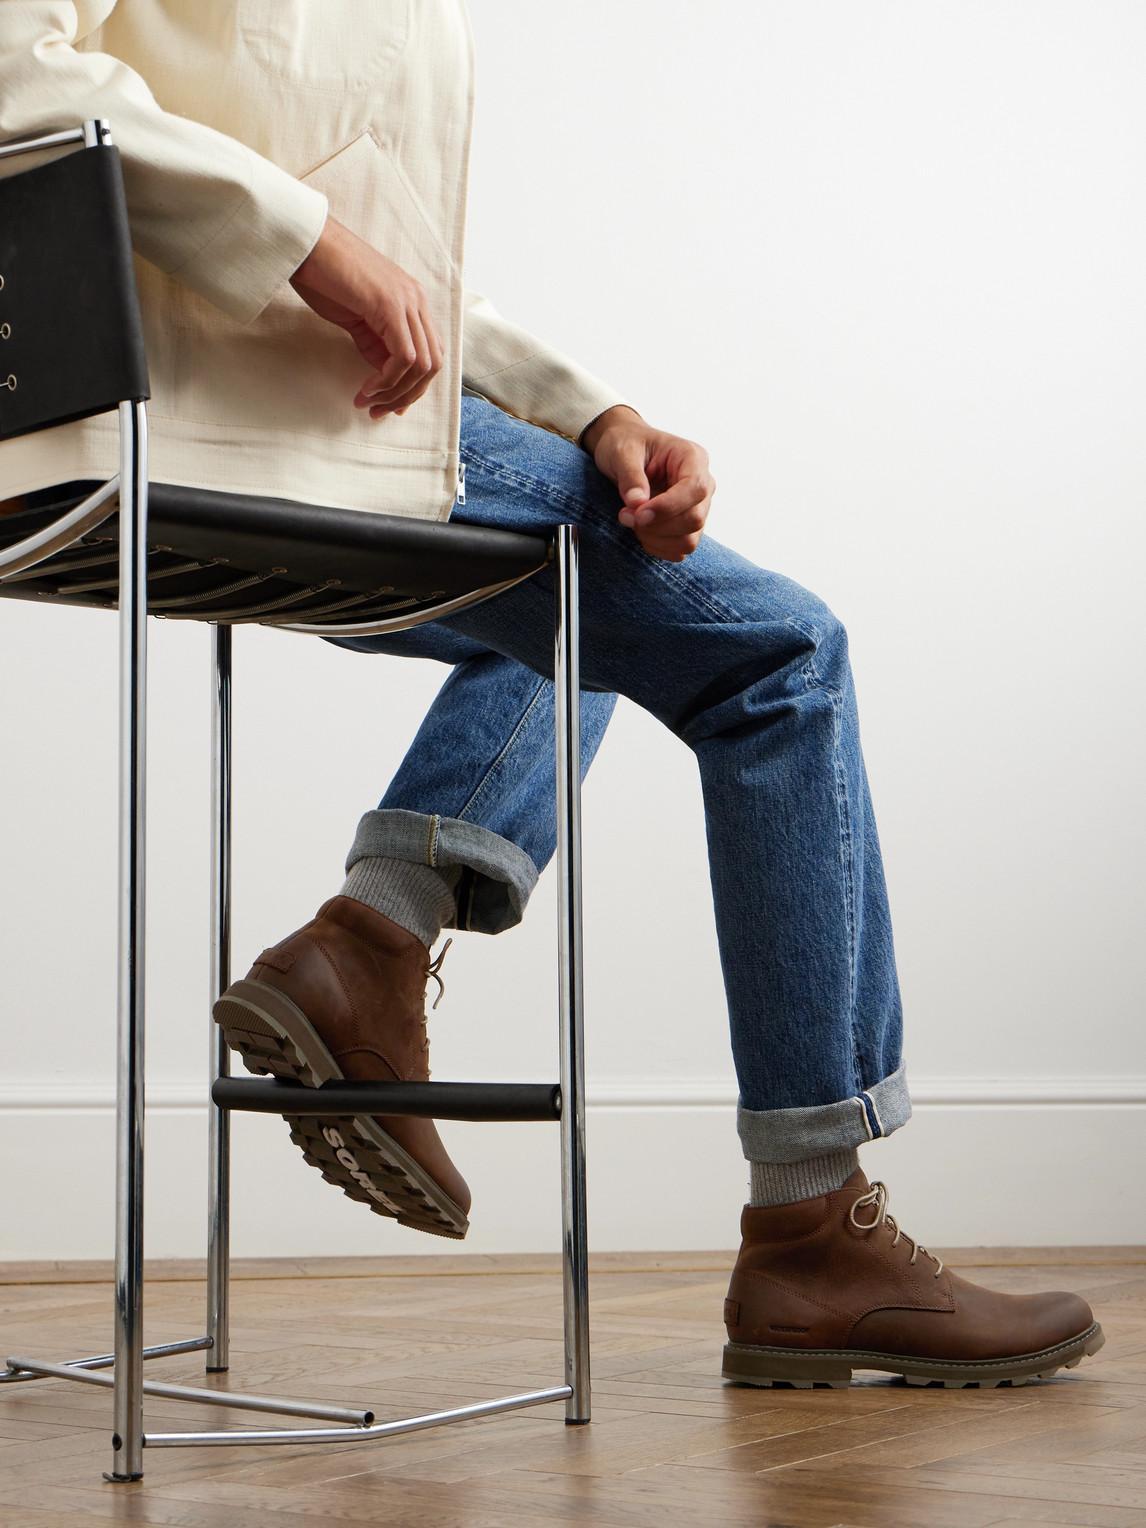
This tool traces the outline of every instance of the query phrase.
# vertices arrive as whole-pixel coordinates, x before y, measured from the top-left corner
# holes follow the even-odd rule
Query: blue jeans
[[[571,521],[579,526],[581,568],[582,768],[589,768],[621,693],[655,716],[694,752],[699,766],[714,905],[739,1094],[737,1124],[745,1155],[753,1161],[793,1161],[887,1135],[911,1115],[901,1051],[901,1008],[881,856],[863,760],[844,628],[825,604],[798,584],[754,564],[709,536],[679,565],[650,556],[617,520],[619,493],[581,447],[467,392],[462,398],[461,451],[466,467],[466,502],[454,506],[452,521],[532,531]],[[555,850],[553,736],[553,581],[549,569],[482,605],[410,631],[375,637],[330,639],[349,649],[437,659],[452,668],[378,808],[364,816],[347,864],[369,854],[409,858],[441,867],[457,888],[457,926],[495,932],[519,921],[535,881]]]

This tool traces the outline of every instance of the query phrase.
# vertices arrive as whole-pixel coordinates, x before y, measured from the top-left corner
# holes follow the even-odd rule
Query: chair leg
[[[147,430],[145,404],[131,401],[120,405],[119,616],[119,865],[116,1164],[114,1457],[109,1479],[121,1481],[141,1478],[143,1423],[143,1210],[145,1013],[145,841],[147,582]]]
[[[212,842],[210,936],[210,1000],[212,1004],[230,982],[231,896],[231,855],[232,629],[227,625],[212,626],[213,685],[211,798],[212,802]],[[229,1366],[230,1157],[230,1112],[209,1102],[207,1273],[207,1335],[212,1341],[207,1353],[207,1372],[224,1372]],[[229,1051],[222,1030],[209,1015],[210,1045],[209,1087],[230,1072]]]
[[[559,989],[564,1328],[566,1381],[572,1391],[566,1403],[566,1423],[587,1423],[591,1417],[590,1382],[583,1032],[583,978],[581,900],[579,618],[577,529],[567,523],[557,529],[555,579],[555,719],[557,818],[557,858],[559,881]]]

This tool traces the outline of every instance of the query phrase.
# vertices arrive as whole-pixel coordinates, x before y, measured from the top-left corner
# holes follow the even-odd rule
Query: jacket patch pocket
[[[172,317],[177,392],[194,401],[195,416],[200,422],[233,428],[258,421],[285,436],[311,437],[334,453],[341,445],[397,450],[410,465],[447,466],[449,405],[457,364],[448,340],[454,330],[453,291],[458,285],[450,255],[395,158],[365,131],[299,178],[327,195],[331,214],[422,284],[439,333],[447,347],[446,365],[405,415],[388,415],[376,420],[351,405],[355,394],[372,369],[345,330],[315,314],[285,281],[261,314],[247,325],[231,319],[189,289],[173,283]]]
[[[407,43],[410,0],[235,0],[237,33],[250,58],[268,73],[295,86],[329,90],[373,88],[383,84],[392,65]]]
[[[396,154],[369,129],[299,176],[302,181],[327,195],[331,214],[430,289],[440,280],[450,281],[453,261],[447,246],[445,232],[438,227]]]

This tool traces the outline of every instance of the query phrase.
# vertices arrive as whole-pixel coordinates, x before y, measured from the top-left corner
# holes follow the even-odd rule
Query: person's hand
[[[710,472],[708,453],[696,442],[653,428],[631,407],[618,404],[601,415],[582,433],[581,444],[593,457],[598,468],[616,484],[622,500],[618,515],[620,523],[632,529],[646,552],[672,562],[681,562],[699,545],[716,485]]]
[[[314,248],[290,279],[295,291],[317,315],[346,331],[373,372],[363,383],[353,401],[356,407],[369,409],[371,418],[380,418],[391,412],[401,414],[422,396],[443,365],[443,348],[428,308],[426,292],[415,278],[330,216]]]

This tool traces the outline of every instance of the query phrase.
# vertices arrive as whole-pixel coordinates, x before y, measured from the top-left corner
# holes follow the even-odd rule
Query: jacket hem
[[[305,437],[251,438],[245,433],[149,413],[149,477],[150,481],[411,518],[445,521],[452,511],[456,492],[458,453],[379,446],[364,447],[336,439],[309,441]],[[73,479],[110,478],[119,467],[119,430],[112,414],[4,442],[0,497],[13,496]]]

